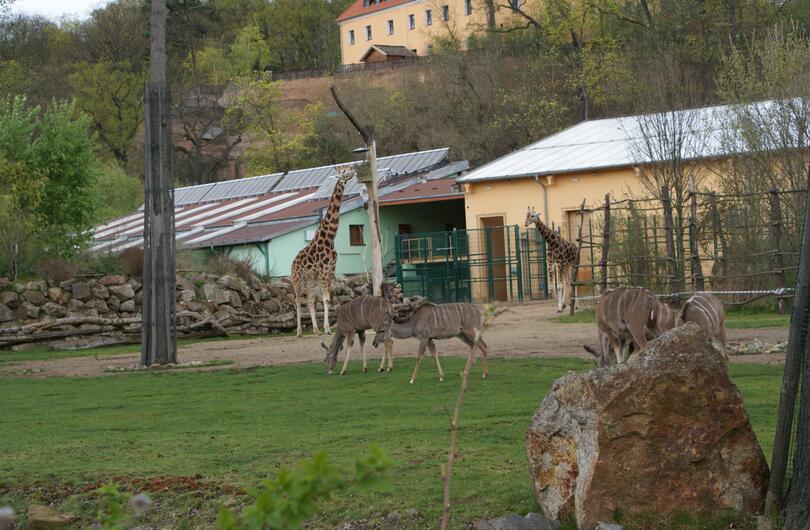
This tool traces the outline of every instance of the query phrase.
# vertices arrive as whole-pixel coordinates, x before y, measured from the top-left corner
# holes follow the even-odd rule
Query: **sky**
[[[32,15],[41,15],[56,21],[65,16],[82,19],[87,17],[93,9],[100,7],[106,4],[110,0],[14,0],[11,5],[11,12]]]

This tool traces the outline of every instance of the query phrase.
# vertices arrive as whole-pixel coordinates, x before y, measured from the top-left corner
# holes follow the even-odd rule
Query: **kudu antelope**
[[[465,303],[438,304],[426,303],[415,310],[405,322],[401,323],[393,322],[390,327],[390,337],[399,339],[414,338],[419,340],[416,363],[410,382],[414,384],[425,349],[429,348],[436,362],[440,380],[444,380],[444,374],[437,354],[434,340],[457,337],[469,347],[473,347],[476,343],[476,336],[483,324],[482,316],[478,308],[473,304]],[[483,371],[482,378],[486,378],[488,371],[488,356],[489,350],[487,344],[479,338],[476,345],[481,351],[483,359]],[[384,336],[378,334],[373,341],[375,346],[386,340]]]
[[[367,372],[367,359],[365,347],[365,331],[369,329],[375,330],[375,347],[379,343],[385,343],[385,349],[379,371],[383,371],[386,355],[388,359],[388,370],[392,370],[392,359],[390,333],[394,310],[391,303],[384,297],[364,295],[340,305],[337,311],[337,321],[333,338],[329,347],[322,342],[322,346],[327,352],[325,360],[328,373],[331,375],[337,362],[337,357],[345,341],[347,345],[346,356],[341,371],[341,376],[346,373],[351,351],[353,347],[355,332],[359,337],[360,347],[363,359],[363,371]]]
[[[588,351],[597,356],[599,367],[615,363],[624,364],[632,344],[635,352],[643,349],[647,343],[647,334],[655,338],[660,334],[659,321],[661,317],[661,305],[654,295],[646,289],[638,287],[621,287],[610,291],[601,296],[597,308],[597,320],[599,353],[585,347]]]
[[[693,295],[685,304],[678,315],[678,326],[690,321],[697,324],[710,339],[712,344],[723,356],[726,362],[730,362],[726,350],[726,334],[723,305],[717,298],[710,294],[701,292]]]

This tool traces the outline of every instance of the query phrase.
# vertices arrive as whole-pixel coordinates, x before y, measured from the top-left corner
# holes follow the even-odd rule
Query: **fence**
[[[522,301],[526,299],[548,298],[546,245],[535,229],[522,232],[517,225],[507,226],[497,226],[475,229],[398,235],[396,242],[396,276],[406,296],[421,295],[435,302],[504,301]]]
[[[792,290],[787,287],[794,284],[798,261],[798,248],[804,212],[804,190],[772,191],[737,195],[725,195],[694,190],[674,199],[669,196],[668,190],[663,189],[660,197],[612,201],[609,194],[601,206],[593,208],[582,206],[577,216],[580,252],[575,284],[575,297],[587,301],[609,288],[624,285],[643,286],[658,294],[673,297],[685,296],[692,291],[711,291],[722,295],[727,304],[741,304],[765,297],[775,297],[780,312],[784,313]]]

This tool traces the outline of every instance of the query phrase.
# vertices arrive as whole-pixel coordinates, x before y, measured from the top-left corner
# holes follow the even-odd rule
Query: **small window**
[[[399,224],[398,227],[398,234],[411,234],[413,233],[412,226],[411,224]]]
[[[520,0],[511,0],[510,4],[511,4],[513,11],[518,11],[518,10],[520,7]]]
[[[409,25],[409,30],[414,30],[416,26],[415,15],[411,13],[408,17]]]
[[[388,20],[388,33],[389,35],[393,35],[394,33],[394,21],[392,20]]]
[[[369,25],[365,27],[366,33],[366,40],[369,41],[372,39],[372,27]]]
[[[432,16],[432,10],[429,9],[425,11],[425,23],[427,26],[431,26],[433,21]]]
[[[364,240],[363,229],[363,225],[349,225],[349,232],[350,246],[361,246],[365,245]]]
[[[349,30],[349,43],[350,45],[354,45],[355,43],[355,31],[353,30]]]
[[[449,13],[449,7],[448,5],[444,5],[443,7],[442,5],[442,18],[445,22],[449,21],[450,14]]]
[[[473,10],[472,5],[472,0],[465,0],[465,15],[469,16],[470,15],[471,15]]]

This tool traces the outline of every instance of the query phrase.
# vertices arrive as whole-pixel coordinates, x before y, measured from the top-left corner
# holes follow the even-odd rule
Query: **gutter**
[[[543,183],[540,175],[535,175],[535,181],[542,187],[543,191],[543,205],[545,221],[543,221],[547,224],[549,224],[548,203],[548,191],[547,186]]]

